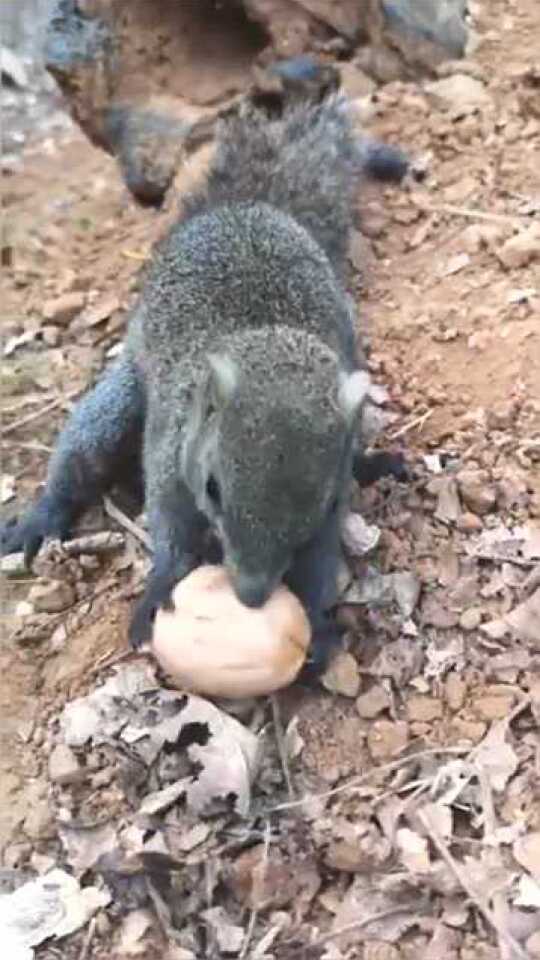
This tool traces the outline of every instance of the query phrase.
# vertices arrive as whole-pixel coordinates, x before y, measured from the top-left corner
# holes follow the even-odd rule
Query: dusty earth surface
[[[346,647],[318,689],[290,688],[273,704],[248,704],[234,713],[264,746],[249,812],[201,812],[196,803],[165,801],[143,809],[141,799],[171,781],[149,769],[127,786],[118,732],[76,744],[57,721],[67,703],[140,663],[126,651],[125,626],[145,561],[136,535],[101,509],[84,519],[84,531],[117,531],[110,549],[44,553],[28,577],[17,567],[3,583],[5,616],[0,654],[0,837],[5,873],[42,874],[55,864],[74,873],[85,887],[103,884],[98,855],[120,844],[123,854],[106,876],[111,897],[78,932],[38,947],[37,956],[74,958],[161,957],[171,960],[221,956],[387,960],[504,960],[540,956],[540,117],[538,66],[540,27],[535,0],[495,0],[473,9],[480,43],[469,60],[443,70],[439,81],[386,85],[370,99],[370,130],[407,148],[426,168],[425,180],[400,189],[365,189],[359,199],[360,227],[350,247],[361,322],[372,338],[371,367],[380,390],[381,443],[403,446],[415,473],[410,487],[387,483],[354,499],[353,508],[381,533],[367,554],[351,522],[347,538],[352,584],[344,576]],[[2,182],[6,229],[2,244],[4,377],[2,501],[10,512],[34,493],[44,477],[49,449],[71,403],[117,349],[144,259],[176,211],[182,191],[204,170],[205,155],[195,156],[161,213],[138,209],[122,186],[116,165],[73,131],[35,146]]]

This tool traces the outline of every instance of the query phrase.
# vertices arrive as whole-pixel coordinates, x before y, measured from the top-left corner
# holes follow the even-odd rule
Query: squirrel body
[[[272,120],[250,103],[222,126],[214,162],[203,187],[186,201],[181,218],[157,247],[139,299],[131,314],[123,353],[79,403],[61,433],[51,460],[44,492],[27,514],[4,530],[2,553],[23,548],[30,563],[45,537],[66,537],[77,517],[115,483],[130,483],[143,460],[146,513],[153,545],[153,566],[130,626],[130,637],[134,646],[150,638],[154,610],[169,603],[173,586],[202,560],[201,545],[210,528],[218,533],[228,571],[239,599],[250,607],[263,605],[282,578],[304,604],[312,624],[314,660],[322,662],[338,631],[327,614],[336,598],[336,578],[340,555],[340,526],[353,474],[366,485],[386,473],[398,474],[402,468],[389,453],[365,457],[357,433],[362,407],[369,389],[369,375],[359,367],[351,302],[345,288],[346,258],[355,189],[372,156],[354,134],[343,96],[332,94],[318,103],[298,102]],[[392,148],[377,147],[385,177],[395,179]]]

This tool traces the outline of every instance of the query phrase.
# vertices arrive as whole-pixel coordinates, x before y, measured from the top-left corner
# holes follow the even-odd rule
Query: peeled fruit
[[[305,660],[311,637],[310,625],[306,614],[298,599],[283,585],[279,586],[263,607],[256,609],[245,607],[236,597],[224,566],[205,565],[198,568],[177,584],[172,595],[174,610],[158,610],[155,618],[152,645],[154,654],[164,670],[178,687],[201,695],[238,698],[267,694],[290,684],[298,674]]]

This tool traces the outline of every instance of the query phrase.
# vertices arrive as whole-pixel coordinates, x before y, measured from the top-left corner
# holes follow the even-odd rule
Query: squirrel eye
[[[208,498],[212,501],[215,506],[219,508],[221,505],[221,498],[219,486],[215,478],[211,475],[207,481],[206,487],[206,491]]]

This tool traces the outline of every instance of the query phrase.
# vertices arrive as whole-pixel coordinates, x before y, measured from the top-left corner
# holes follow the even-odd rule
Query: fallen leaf
[[[540,910],[540,885],[535,879],[524,873],[518,880],[517,895],[512,899],[515,905]]]
[[[55,869],[34,880],[28,881],[13,892],[0,897],[0,935],[3,946],[8,942],[14,942],[22,957],[22,950],[35,946],[52,937],[64,937],[83,927],[98,910],[108,905],[111,899],[110,894],[93,886],[80,887],[77,879],[60,869]]]
[[[509,725],[505,719],[493,724],[484,738],[476,748],[474,756],[474,765],[482,768],[486,775],[493,790],[498,794],[504,790],[508,781],[516,771],[519,763],[517,755],[506,739]]]
[[[67,861],[75,872],[79,876],[96,864],[100,857],[114,849],[117,845],[117,834],[112,824],[108,823],[94,826],[83,826],[68,822],[58,822],[58,833],[66,853]]]
[[[231,921],[223,907],[218,906],[203,911],[200,916],[211,928],[215,937],[219,951],[226,955],[235,954],[239,953],[243,943],[245,935],[244,929]]]
[[[438,494],[438,498],[434,517],[444,524],[455,524],[461,515],[461,507],[458,492],[457,481],[452,477],[441,478]]]
[[[7,503],[15,497],[15,477],[8,474],[2,474],[0,477],[0,503]]]
[[[535,648],[540,649],[540,587],[522,603],[503,618],[515,638],[532,644]]]
[[[357,875],[344,896],[332,923],[332,928],[336,936],[335,943],[343,950],[349,949],[367,940],[382,940],[391,943],[398,943],[405,932],[417,924],[422,916],[418,912],[418,895],[408,897],[401,892],[396,898],[380,890],[374,882],[367,877]],[[393,914],[382,919],[369,922],[369,917],[389,911]],[[342,928],[358,923],[359,919],[366,922],[349,931],[339,934]]]
[[[404,867],[412,873],[423,874],[430,872],[431,863],[428,848],[428,843],[426,839],[408,828],[400,828],[396,834],[396,845],[399,851],[400,859]]]
[[[152,928],[153,922],[153,917],[151,911],[144,909],[138,909],[130,912],[123,918],[119,934],[119,942],[117,948],[118,954],[122,956],[132,957],[144,955],[147,951],[147,944],[143,943],[146,933]]]
[[[513,855],[517,862],[529,872],[537,882],[540,882],[540,832],[530,832],[516,840],[513,846]]]

